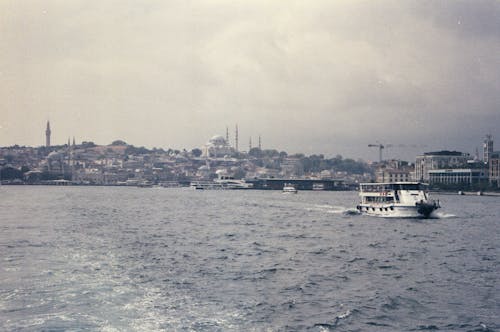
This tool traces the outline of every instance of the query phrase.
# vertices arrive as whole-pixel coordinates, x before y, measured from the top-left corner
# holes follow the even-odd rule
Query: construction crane
[[[382,152],[384,148],[387,148],[392,146],[392,144],[388,144],[384,145],[379,143],[380,144],[368,144],[368,147],[375,147],[379,148],[379,162],[381,163],[383,159],[382,158]]]
[[[379,150],[379,162],[382,162],[383,158],[382,157],[382,153],[383,149],[391,147],[408,148],[423,148],[428,146],[426,145],[420,145],[414,144],[410,145],[400,144],[396,145],[390,144],[383,144],[377,143],[379,144],[368,144],[368,147],[377,147]]]

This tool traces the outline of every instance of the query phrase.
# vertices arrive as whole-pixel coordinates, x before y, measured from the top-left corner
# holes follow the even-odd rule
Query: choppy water
[[[0,331],[371,331],[495,331],[500,329],[499,248],[500,198],[467,196],[441,196],[440,218],[431,220],[384,219],[358,215],[352,210],[358,200],[355,192],[301,192],[297,195],[285,195],[271,191],[193,191],[186,189],[156,189],[93,187],[2,187],[0,193]]]

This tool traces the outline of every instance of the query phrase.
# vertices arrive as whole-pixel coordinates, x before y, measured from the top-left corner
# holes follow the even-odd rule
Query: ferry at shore
[[[189,184],[192,189],[205,190],[226,190],[247,189],[253,189],[253,183],[248,183],[244,180],[235,179],[231,177],[227,176],[220,176],[212,181],[194,181]]]
[[[440,207],[439,201],[430,199],[425,184],[418,182],[395,182],[391,183],[361,183],[359,193],[361,201],[357,208],[361,213],[369,215],[384,217],[413,218],[429,218],[433,212]]]

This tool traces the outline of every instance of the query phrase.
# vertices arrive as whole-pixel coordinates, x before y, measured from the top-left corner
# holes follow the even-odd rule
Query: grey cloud
[[[454,141],[454,149],[470,150],[498,118],[500,79],[499,46],[498,40],[500,16],[497,1],[380,1],[376,2],[354,1],[337,2],[327,1],[218,1],[153,1],[145,3],[136,1],[78,2],[4,2],[0,4],[0,51],[0,113],[9,125],[0,130],[0,138],[7,144],[39,144],[43,135],[18,130],[27,117],[42,128],[48,115],[52,119],[55,137],[75,136],[106,144],[118,137],[137,145],[191,148],[203,144],[207,138],[239,123],[242,137],[262,135],[267,147],[312,153],[341,154],[368,158],[372,152],[365,145],[377,140],[398,143],[423,143],[435,149]],[[475,134],[463,136],[464,130]]]

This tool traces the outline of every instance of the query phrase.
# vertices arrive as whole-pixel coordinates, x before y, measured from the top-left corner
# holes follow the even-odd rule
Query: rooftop
[[[443,151],[429,152],[425,152],[424,155],[429,155],[446,156],[460,156],[464,155],[463,153],[458,151],[454,151],[442,150]]]

